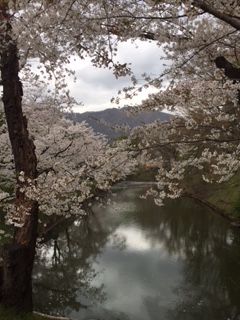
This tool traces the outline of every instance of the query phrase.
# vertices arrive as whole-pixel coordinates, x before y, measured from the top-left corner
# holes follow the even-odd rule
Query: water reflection
[[[34,282],[36,306],[41,311],[55,314],[70,315],[76,319],[103,319],[162,320],[231,319],[240,319],[240,240],[239,231],[231,229],[226,221],[189,200],[170,202],[163,208],[156,207],[151,200],[141,200],[138,196],[139,190],[131,188],[117,193],[112,204],[105,208],[95,207],[93,216],[87,221],[76,223],[41,248],[35,270]]]
[[[67,228],[55,239],[42,246],[39,251],[34,274],[34,284],[35,304],[38,310],[43,312],[64,315],[68,314],[73,310],[86,309],[85,299],[90,296],[93,303],[104,301],[104,293],[102,285],[96,286],[92,286],[91,282],[97,275],[90,262],[90,257],[93,258],[100,254],[102,249],[107,241],[108,233],[100,228],[95,232],[89,227],[86,221],[82,221],[82,223],[75,223],[71,228]]]

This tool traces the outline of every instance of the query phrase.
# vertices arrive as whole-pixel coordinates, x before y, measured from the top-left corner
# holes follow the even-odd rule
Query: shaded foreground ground
[[[0,308],[0,319],[3,320],[66,320],[70,320],[70,319],[63,317],[57,317],[45,315],[37,314],[39,313],[21,315],[17,315],[14,313],[12,311]]]

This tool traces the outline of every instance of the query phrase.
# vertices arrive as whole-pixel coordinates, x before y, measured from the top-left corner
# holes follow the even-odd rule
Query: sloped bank
[[[240,173],[238,173],[232,177],[229,181],[222,183],[208,183],[204,182],[198,172],[194,172],[191,176],[186,178],[184,182],[184,187],[185,191],[182,197],[185,197],[193,199],[202,205],[208,207],[214,212],[220,215],[226,219],[230,222],[232,226],[236,227],[240,227]],[[157,172],[156,168],[152,169],[144,170],[142,167],[137,173],[129,178],[128,183],[138,183],[142,185],[154,185],[155,176]]]
[[[240,174],[238,173],[232,177],[229,181],[221,183],[207,183],[203,181],[198,175],[195,175],[193,179],[186,182],[186,191],[184,196],[189,197],[210,208],[216,213],[219,214],[231,222],[232,225],[236,227],[240,227]]]

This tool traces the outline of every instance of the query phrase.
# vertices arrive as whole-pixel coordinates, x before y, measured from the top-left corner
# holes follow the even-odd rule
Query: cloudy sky
[[[96,68],[92,66],[90,61],[76,60],[73,66],[76,72],[77,79],[76,83],[69,79],[69,86],[71,94],[80,102],[81,102],[85,105],[83,106],[76,107],[75,111],[80,112],[102,110],[108,108],[116,107],[116,105],[110,103],[111,98],[117,95],[118,90],[130,84],[130,80],[126,77],[117,79],[113,76],[110,70]],[[138,47],[136,49],[136,43],[132,44],[129,40],[129,42],[122,43],[119,49],[118,60],[121,62],[127,62],[132,64],[132,68],[138,79],[144,71],[152,75],[158,75],[163,69],[163,63],[160,59],[162,52],[160,48],[156,46],[156,44],[144,41],[138,41],[137,43]],[[120,106],[140,101],[142,98],[146,97],[146,91],[137,100],[136,98],[132,101],[122,100]]]

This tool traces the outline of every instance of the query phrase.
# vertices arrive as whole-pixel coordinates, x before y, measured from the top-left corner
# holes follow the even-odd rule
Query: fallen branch
[[[37,312],[33,312],[33,314],[44,318],[46,319],[55,320],[72,320],[69,318],[65,317],[53,316]]]

